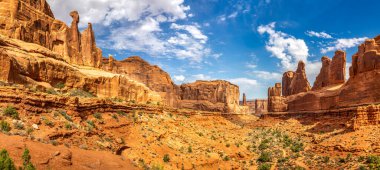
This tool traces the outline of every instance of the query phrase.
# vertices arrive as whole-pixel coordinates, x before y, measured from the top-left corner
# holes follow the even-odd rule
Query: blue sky
[[[363,0],[359,2],[352,0],[230,0],[85,0],[79,1],[75,0],[48,0],[57,19],[61,19],[67,23],[71,23],[69,12],[77,9],[81,15],[80,28],[84,29],[88,22],[92,22],[95,30],[98,45],[102,48],[104,56],[112,55],[120,60],[130,56],[137,55],[153,64],[158,65],[170,74],[176,84],[192,82],[198,79],[210,80],[215,79],[221,79],[228,80],[240,86],[241,93],[246,92],[248,99],[259,98],[266,98],[268,86],[281,81],[282,73],[288,70],[295,70],[298,60],[303,60],[307,63],[306,70],[309,81],[312,85],[321,66],[320,59],[324,54],[332,58],[336,49],[343,49],[347,51],[347,61],[351,64],[351,56],[357,51],[357,45],[364,41],[367,37],[371,38],[380,33],[379,11],[380,1],[374,0]]]

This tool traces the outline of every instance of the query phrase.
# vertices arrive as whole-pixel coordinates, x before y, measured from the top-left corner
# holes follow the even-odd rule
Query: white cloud
[[[259,82],[258,84],[257,80],[246,78],[237,78],[233,79],[229,79],[230,82],[239,86],[239,88],[241,95],[244,93],[246,93],[248,99],[251,99],[256,95],[255,92],[258,88],[259,86]]]
[[[181,83],[185,80],[185,76],[181,75],[177,75],[173,76],[175,82],[177,82]]]
[[[197,75],[192,75],[192,78],[196,80],[212,80],[212,78],[210,76],[202,74],[195,74]]]
[[[362,43],[363,42],[367,39],[369,39],[366,37],[362,37],[360,38],[342,39],[338,39],[330,44],[332,45],[321,49],[321,53],[325,53],[337,50],[344,50],[350,48],[355,47]]]
[[[308,54],[309,50],[304,40],[296,38],[283,32],[274,30],[275,26],[274,22],[267,25],[263,25],[259,26],[257,30],[261,34],[265,34],[265,33],[269,35],[269,39],[266,44],[266,49],[273,54],[272,55],[281,60],[281,65],[284,70],[294,70],[297,66],[298,61],[303,60],[301,61],[307,62]]]
[[[81,26],[85,26],[89,21],[95,24],[100,23],[100,24],[109,25],[113,22],[118,21],[137,21],[142,20],[149,17],[153,18],[160,17],[164,14],[169,20],[174,21],[180,19],[185,19],[187,16],[186,12],[191,8],[188,6],[184,5],[184,0],[137,0],[122,0],[124,1],[116,0],[63,0],[48,0],[48,1],[52,8],[56,17],[68,23],[72,22],[69,13],[74,10],[77,10],[81,16],[80,23]]]
[[[227,17],[231,19],[232,18],[236,18],[238,14],[239,13],[235,11],[235,12],[232,13]]]
[[[307,30],[306,35],[307,35],[311,37],[315,37],[329,39],[333,38],[330,34],[323,32],[308,31]]]
[[[248,63],[247,62],[246,67],[250,69],[254,69],[258,66],[256,64]]]
[[[226,15],[221,15],[217,17],[218,22],[222,22],[226,21]]]
[[[268,80],[274,80],[278,82],[279,80],[280,82],[282,78],[282,74],[273,72],[261,71],[254,71],[251,73],[254,77],[255,76],[261,79]]]
[[[208,39],[208,37],[206,36],[201,32],[197,26],[191,25],[179,25],[175,23],[173,23],[170,27],[170,28],[178,30],[185,30],[189,33],[196,39],[200,40],[202,44],[203,43],[207,43],[206,42]]]

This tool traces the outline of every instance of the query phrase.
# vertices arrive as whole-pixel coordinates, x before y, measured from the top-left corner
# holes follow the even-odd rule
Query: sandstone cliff
[[[180,88],[181,89],[180,96],[181,98],[180,107],[185,108],[203,110],[208,110],[221,112],[226,113],[248,113],[248,107],[244,106],[239,106],[239,98],[240,96],[239,87],[229,82],[220,80],[215,81],[197,81],[193,83],[185,84],[181,85]]]
[[[346,53],[344,51],[338,50],[340,51],[336,51],[334,56],[332,60],[325,56],[321,59],[322,63],[322,67],[319,74],[316,79],[313,86],[312,90],[318,90],[324,87],[332,85],[341,84],[345,82]]]
[[[73,19],[71,27],[69,27],[61,21],[55,19],[53,14],[49,6],[45,0],[38,0],[34,1],[24,0],[4,0],[0,2],[1,6],[0,11],[1,16],[0,19],[0,34],[5,35],[5,36],[40,45],[60,54],[62,59],[70,64],[74,64],[95,67],[100,67],[102,55],[101,50],[96,47],[95,38],[91,25],[81,34],[80,34],[78,29],[79,15],[76,11],[71,12],[70,14]]]
[[[282,89],[281,84],[282,83],[276,83],[274,87],[269,87],[268,90],[268,112],[283,112],[287,111],[287,104],[285,103],[286,99],[285,97],[281,96]]]
[[[115,97],[131,101],[133,100],[137,102],[144,103],[149,101],[154,102],[161,102],[160,96],[141,83],[129,79],[122,75],[114,74],[97,69],[88,69],[72,66],[62,60],[60,55],[38,45],[4,37],[5,36],[0,35],[0,62],[2,66],[0,69],[0,80],[4,82],[23,84],[34,86],[42,86],[45,88],[50,88],[55,86],[59,83],[63,83],[66,89],[82,89],[91,93],[99,97],[104,97],[111,98]]]
[[[179,100],[179,86],[175,85],[170,76],[170,75],[157,66],[150,65],[149,63],[137,56],[130,57],[120,61],[115,60],[111,55],[108,59],[106,58],[103,59],[103,69],[114,73],[121,74],[125,75],[137,81],[144,83],[148,87],[154,91],[158,92],[162,97],[165,101],[164,103],[170,106],[177,107]]]

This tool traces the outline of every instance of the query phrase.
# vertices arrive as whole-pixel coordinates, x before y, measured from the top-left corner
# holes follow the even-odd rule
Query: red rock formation
[[[246,94],[244,92],[243,95],[243,100],[242,104],[243,106],[247,106]]]
[[[294,77],[295,73],[296,72],[290,71],[283,73],[282,84],[282,95],[284,96],[288,96],[292,94],[291,83]]]
[[[255,113],[258,114],[264,114],[268,112],[268,100],[266,99],[256,99],[255,102]]]
[[[290,86],[291,91],[291,95],[297,94],[300,93],[309,91],[311,88],[306,76],[305,67],[305,65],[303,61],[299,61],[298,66],[293,79]]]
[[[323,56],[321,60],[322,62],[322,67],[319,74],[316,79],[313,86],[312,90],[316,90],[321,89],[321,88],[329,85],[330,70],[331,58],[330,60],[327,56]]]
[[[330,85],[341,84],[345,82],[345,78],[346,60],[346,53],[343,51],[339,50],[337,51],[336,51],[331,63],[330,67],[329,80],[328,84]]]
[[[165,104],[170,106],[174,106],[174,107],[178,106],[179,98],[179,92],[178,94],[179,89],[174,83],[171,78],[170,75],[157,66],[155,65],[150,65],[149,63],[137,56],[133,56],[135,57],[130,57],[121,61],[115,61],[112,56],[108,59],[103,59],[104,64],[102,68],[111,72],[125,75],[148,86],[151,89],[159,93],[165,101]]]
[[[283,112],[287,110],[287,106],[285,102],[286,98],[282,96],[281,95],[282,88],[281,87],[281,83],[277,83],[276,82],[275,87],[269,87],[268,90],[268,112]]]
[[[0,11],[1,16],[0,19],[0,34],[27,42],[38,44],[60,54],[62,59],[71,64],[84,65],[94,67],[100,67],[102,55],[100,49],[96,47],[95,38],[91,25],[83,32],[81,36],[78,30],[79,15],[75,11],[70,13],[73,19],[70,29],[64,22],[55,19],[53,14],[48,4],[43,0],[30,1],[28,0],[4,0],[0,2],[1,6]]]
[[[85,90],[99,97],[111,98],[116,97],[130,101],[133,100],[138,103],[155,102],[161,102],[161,97],[157,94],[141,83],[128,79],[127,77],[95,69],[80,69],[72,66],[61,60],[61,56],[54,53],[49,50],[38,45],[27,43],[13,39],[10,39],[0,35],[0,62],[3,66],[0,71],[0,80],[4,82],[33,85],[36,86],[44,86],[47,88],[54,86],[59,83],[64,83],[66,89],[71,89],[76,88]]]
[[[226,113],[247,113],[249,107],[239,106],[239,87],[229,82],[220,80],[214,81],[197,81],[194,83],[184,84],[180,86],[181,90],[180,94],[181,98],[180,107],[185,108],[201,110],[216,111]]]

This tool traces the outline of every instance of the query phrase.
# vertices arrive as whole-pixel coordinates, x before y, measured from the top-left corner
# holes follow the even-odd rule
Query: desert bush
[[[263,150],[269,148],[269,141],[270,140],[266,139],[264,140],[260,143],[260,144],[258,148],[261,150]]]
[[[371,155],[367,157],[367,161],[366,162],[368,165],[370,169],[372,169],[376,170],[380,169],[380,156]]]
[[[99,113],[95,113],[93,116],[97,119],[101,120],[102,119],[102,115]]]
[[[10,117],[14,119],[19,119],[19,114],[15,108],[11,106],[9,106],[5,108],[3,112],[4,115]]]
[[[95,126],[94,122],[91,120],[87,120],[87,124],[92,128],[96,127]]]
[[[18,121],[17,121],[13,123],[13,125],[16,129],[23,130],[24,128],[24,124],[22,122]]]
[[[223,160],[225,161],[229,161],[230,160],[229,156],[225,155],[227,156],[224,156]]]
[[[265,164],[261,164],[258,168],[258,170],[270,170],[271,168],[271,164],[263,163]]]
[[[272,160],[272,156],[270,152],[262,152],[258,159],[259,162],[270,162]]]
[[[23,153],[22,157],[23,161],[23,170],[34,170],[36,169],[32,163],[30,162],[31,158],[29,150],[26,148]]]
[[[121,111],[117,111],[117,114],[121,116],[126,116],[127,114],[125,112]]]
[[[3,120],[1,121],[0,122],[0,130],[5,132],[9,132],[11,129],[10,124],[7,122]]]
[[[68,130],[72,130],[72,125],[70,123],[66,122],[65,123],[65,128]]]
[[[68,115],[66,111],[62,110],[61,110],[57,112],[61,115],[67,120],[71,122],[72,122],[72,120],[71,116]]]
[[[292,146],[289,148],[294,152],[298,152],[303,151],[304,147],[302,142],[295,142],[297,141],[293,142]]]
[[[13,161],[10,157],[8,153],[5,149],[2,149],[0,152],[0,169],[3,170],[16,170],[16,168]]]
[[[153,165],[151,168],[151,170],[164,170],[164,167],[161,165]]]
[[[63,89],[65,86],[66,85],[62,82],[60,82],[58,83],[53,87],[60,89]]]
[[[189,146],[188,149],[188,153],[192,153],[192,146]]]
[[[169,162],[170,160],[170,158],[168,154],[165,154],[163,158],[164,163],[165,162]]]
[[[50,127],[54,127],[54,123],[48,119],[46,117],[44,120],[45,125]]]
[[[91,93],[81,89],[72,89],[69,93],[70,96],[78,96],[80,97],[91,98],[96,96]]]
[[[46,93],[54,95],[57,95],[59,93],[52,88],[50,88],[46,90]]]

